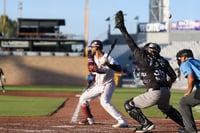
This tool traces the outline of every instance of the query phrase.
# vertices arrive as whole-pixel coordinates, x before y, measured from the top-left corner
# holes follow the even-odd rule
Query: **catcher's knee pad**
[[[124,103],[124,105],[125,109],[128,114],[134,119],[140,123],[141,125],[145,125],[149,123],[150,122],[145,116],[142,112],[141,109],[137,108],[134,103],[133,98],[132,98],[128,100]]]
[[[125,100],[124,107],[126,111],[127,112],[128,112],[135,108],[135,104],[134,103],[133,98],[130,99],[126,101]]]
[[[176,109],[171,106],[170,110],[166,112],[162,112],[164,113],[175,122],[181,126],[184,127],[183,120],[181,115]]]
[[[130,99],[126,101],[125,100],[124,107],[125,109],[128,114],[133,118],[137,117],[140,113],[141,112],[139,108],[135,107],[134,100],[133,102],[133,98]]]

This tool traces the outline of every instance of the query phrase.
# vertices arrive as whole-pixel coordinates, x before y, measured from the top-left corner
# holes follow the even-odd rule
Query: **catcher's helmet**
[[[161,50],[160,46],[158,44],[154,43],[150,43],[152,42],[148,43],[144,46],[145,50],[154,52],[155,53],[159,54]]]
[[[188,49],[183,49],[179,51],[178,51],[176,55],[177,59],[180,57],[185,57],[190,58],[190,57],[194,58],[192,50]]]
[[[95,40],[91,41],[89,48],[90,47],[97,47],[101,49],[103,48],[103,43],[99,40]]]

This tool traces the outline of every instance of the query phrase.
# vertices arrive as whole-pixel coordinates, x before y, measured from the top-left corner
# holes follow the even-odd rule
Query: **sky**
[[[8,17],[14,20],[21,16],[23,18],[40,18],[61,19],[65,19],[66,26],[60,26],[60,31],[64,34],[71,34],[80,36],[84,36],[85,30],[84,26],[84,22],[85,0],[6,0],[6,13]],[[114,15],[117,11],[122,10],[126,14],[125,18],[126,24],[129,29],[129,32],[134,33],[136,28],[136,20],[133,19],[137,16],[139,16],[138,22],[149,22],[149,0],[89,0],[88,8],[89,12],[89,18],[88,22],[89,26],[89,42],[94,39],[98,39],[102,40],[106,39],[106,35],[108,30],[108,24],[112,25],[111,26],[111,33],[115,34],[119,33],[118,29],[114,29]],[[200,20],[200,14],[199,16],[200,10],[199,6],[200,4],[200,0],[170,0],[170,11],[172,15],[171,21],[186,20]],[[0,15],[3,15],[4,11],[4,0],[0,0]],[[23,3],[21,15],[18,8],[20,1]],[[112,19],[109,21],[105,21],[109,17]]]

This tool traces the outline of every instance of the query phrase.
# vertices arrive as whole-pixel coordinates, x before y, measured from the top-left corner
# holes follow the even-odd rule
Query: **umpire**
[[[177,58],[177,62],[180,67],[180,69],[184,76],[187,80],[188,86],[187,84],[187,89],[184,94],[184,95],[180,100],[179,105],[181,114],[183,118],[183,121],[185,125],[185,127],[178,131],[181,133],[197,133],[197,129],[192,111],[192,108],[200,104],[200,60],[198,60],[194,58],[192,50],[188,49],[183,49],[179,51],[178,51],[176,56]],[[196,87],[196,91],[195,89]]]
[[[140,124],[140,126],[135,128],[135,132],[140,132],[138,133],[147,132],[153,130],[156,126],[142,113],[141,109],[147,108],[153,106],[153,105],[157,105],[160,110],[164,113],[170,118],[182,127],[184,127],[183,123],[182,118],[179,112],[169,104],[170,98],[170,89],[172,85],[175,81],[177,77],[174,71],[167,60],[162,57],[159,53],[160,53],[161,49],[159,45],[155,43],[148,43],[143,47],[145,48],[139,48],[127,31],[124,22],[123,12],[121,11],[120,11],[116,13],[115,18],[115,27],[119,29],[121,32],[128,45],[131,50],[136,61],[136,64],[140,69],[141,74],[143,82],[147,89],[147,91],[146,92],[135,97],[133,97],[125,102],[124,106],[127,113]]]

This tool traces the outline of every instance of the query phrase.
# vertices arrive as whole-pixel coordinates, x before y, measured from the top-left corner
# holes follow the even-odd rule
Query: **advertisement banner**
[[[138,32],[165,32],[166,31],[168,27],[166,23],[141,23],[139,24],[138,25]]]
[[[182,20],[178,21],[170,22],[170,25],[167,24],[169,23],[139,23],[138,26],[138,32],[165,32],[169,31],[167,30],[168,28],[172,29],[170,31],[175,31],[192,30],[200,30],[200,20],[194,20],[196,21],[190,20]]]
[[[171,22],[171,30],[200,30],[200,20],[192,21],[194,20],[183,20],[179,21]]]

